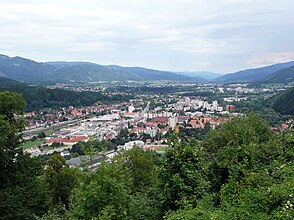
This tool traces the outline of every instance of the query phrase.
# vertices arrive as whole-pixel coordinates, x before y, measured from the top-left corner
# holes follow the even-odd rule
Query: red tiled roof
[[[154,149],[163,148],[165,148],[163,147],[168,148],[168,145],[151,145],[149,146],[145,146],[144,148],[145,150],[150,149]]]
[[[132,116],[139,115],[139,113],[137,112],[125,112],[124,115],[128,115]]]
[[[54,138],[47,141],[45,142],[48,144],[55,142],[61,142],[74,143],[80,141],[86,140],[88,138],[85,136],[68,136],[70,137],[62,138]]]
[[[286,128],[288,128],[288,125],[286,124],[281,124],[281,127]]]
[[[148,122],[144,124],[148,127],[156,127],[157,125],[157,123],[153,122]]]
[[[131,129],[130,133],[136,133],[144,131],[146,131],[146,128],[142,127],[138,127]]]
[[[151,143],[151,139],[146,139],[146,143]]]
[[[168,117],[158,117],[160,116],[156,117],[151,120],[152,122],[161,123],[168,123],[169,119]]]

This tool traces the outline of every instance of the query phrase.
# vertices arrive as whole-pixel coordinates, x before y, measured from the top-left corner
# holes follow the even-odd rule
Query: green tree
[[[245,170],[250,166],[251,158],[250,150],[255,149],[257,145],[264,143],[271,139],[273,135],[269,128],[269,125],[258,115],[252,113],[245,117],[237,117],[224,124],[219,126],[214,130],[208,133],[207,137],[202,144],[207,154],[207,159],[210,169],[210,174],[209,174],[212,185],[212,189],[214,192],[219,191],[222,185],[227,182],[229,177],[232,172],[236,172],[236,176],[240,176],[245,168]]]
[[[46,179],[50,187],[53,198],[53,201],[56,205],[60,203],[60,205],[65,205],[65,207],[67,207],[69,202],[69,197],[72,190],[79,182],[82,176],[80,171],[76,169],[70,168],[68,166],[64,158],[58,154],[55,154],[48,160],[47,165],[45,171]]]
[[[176,211],[169,212],[165,217],[165,219],[170,220],[211,220],[226,219],[221,217],[222,212],[221,212],[213,205],[214,201],[213,200],[213,196],[209,195],[208,195],[203,198],[203,199],[199,200],[197,206],[195,207],[188,207],[184,209],[180,209]]]
[[[46,136],[45,132],[39,132],[38,134],[38,138],[45,138]]]
[[[130,178],[124,171],[121,166],[117,163],[108,163],[103,162],[99,166],[94,174],[93,174],[88,177],[89,179],[82,184],[72,193],[69,214],[70,218],[75,219],[126,219],[128,207],[130,200],[130,185],[132,180]]]
[[[21,137],[21,133],[24,128],[24,122],[21,117],[25,107],[25,104],[20,95],[14,93],[2,92],[0,95],[0,157],[0,212],[1,214],[0,219],[32,219],[33,214],[42,215],[50,207],[51,201],[46,185],[40,176],[43,172],[41,161],[37,158],[32,158],[28,155],[23,154],[21,147],[20,149]]]
[[[6,120],[17,129],[19,130],[23,130],[24,128],[24,121],[20,118],[16,116],[18,115],[22,115],[25,109],[26,104],[23,100],[21,95],[19,94],[8,92],[1,92],[0,95],[0,113],[4,118],[4,120]]]
[[[120,163],[125,170],[125,171],[129,173],[133,180],[132,183],[133,183],[133,187],[132,188],[134,192],[139,191],[144,191],[149,187],[150,187],[155,177],[156,155],[152,152],[147,152],[142,149],[143,148],[137,147],[136,146],[130,150],[124,151],[117,156],[112,160],[116,162],[116,163]]]
[[[163,164],[158,176],[159,180],[159,188],[162,189],[161,196],[163,200],[163,211],[176,210],[185,207],[189,205],[195,205],[198,199],[205,195],[206,191],[209,187],[209,183],[206,179],[205,175],[205,171],[206,167],[204,159],[204,152],[200,145],[196,141],[180,143],[173,141],[171,148],[167,150],[165,155],[163,158]]]
[[[0,92],[0,134],[1,132],[0,141],[0,188],[9,183],[10,182],[9,178],[15,174],[11,171],[15,168],[15,162],[16,156],[22,154],[22,150],[19,147],[21,140],[21,132],[24,128],[24,121],[18,115],[22,114],[25,108],[25,104],[21,97],[21,95],[13,93],[5,92]]]
[[[228,183],[223,186],[221,190],[220,202],[222,205],[222,209],[227,219],[289,219],[293,218],[294,208],[294,201],[292,193],[294,189],[294,165],[293,163],[294,157],[293,153],[294,147],[293,143],[294,139],[291,133],[281,137],[277,137],[277,139],[269,141],[268,143],[256,145],[255,149],[251,151],[250,156],[252,159],[252,165],[243,170],[242,175],[236,176],[236,172],[233,172],[229,179]]]
[[[216,181],[226,177],[219,188],[212,188],[212,192],[206,196],[197,200],[196,205],[185,207],[174,212],[169,212],[165,219],[244,219],[292,219],[294,212],[294,201],[293,197],[294,183],[294,169],[293,165],[294,157],[294,130],[282,136],[277,136],[273,137],[269,132],[267,124],[263,120],[259,120],[258,126],[251,122],[249,118],[239,118],[228,124],[224,125],[222,129],[214,131],[205,141],[204,144],[211,143],[211,136],[215,138],[220,136],[225,138],[224,134],[231,135],[235,127],[236,140],[229,143],[219,142],[219,148],[213,148],[215,151],[208,147],[204,149],[205,153],[204,157],[209,169],[205,172],[211,182],[215,184]],[[257,131],[251,131],[252,139],[245,135],[252,129],[257,129]],[[221,170],[226,170],[226,176],[221,176]],[[242,130],[244,131],[244,136],[237,132]],[[255,117],[255,114],[248,117]],[[264,132],[257,133],[264,129]]]
[[[81,148],[83,152],[88,156],[86,158],[85,156],[85,161],[83,161],[84,163],[83,168],[88,171],[88,167],[90,163],[90,169],[92,170],[93,167],[92,162],[94,158],[97,153],[97,149],[95,148],[94,141],[95,141],[93,136],[92,136],[88,142],[81,142]]]

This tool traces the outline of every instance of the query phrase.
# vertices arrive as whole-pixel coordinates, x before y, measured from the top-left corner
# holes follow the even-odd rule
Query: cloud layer
[[[128,66],[143,66],[153,68],[178,71],[189,70],[206,70],[220,72],[230,72],[241,69],[261,66],[284,61],[294,60],[294,15],[291,11],[294,7],[294,1],[290,0],[208,0],[84,0],[53,0],[49,1],[41,0],[17,0],[5,1],[0,0],[0,53],[7,54],[11,56],[23,56],[40,61],[55,60],[82,60],[91,61],[103,64],[118,64]]]

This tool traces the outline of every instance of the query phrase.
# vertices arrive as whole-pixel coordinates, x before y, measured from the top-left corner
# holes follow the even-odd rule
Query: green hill
[[[223,76],[217,78],[216,81],[226,83],[246,82],[261,82],[265,80],[272,74],[282,69],[290,67],[294,65],[294,61],[291,62],[275,64],[273,65],[260,68],[244,70],[235,73],[227,74]]]
[[[134,78],[132,79],[145,80],[172,80],[185,81],[190,80],[193,78],[186,76],[182,75],[166,71],[163,71],[150,69],[139,67],[124,67],[113,65],[107,66],[108,69],[123,72],[125,72],[129,74],[132,74]]]
[[[283,115],[294,115],[294,87],[291,88],[279,94],[273,98],[273,106],[274,110],[278,112]]]
[[[19,57],[14,57],[12,58],[4,55],[0,55],[0,76],[16,80],[27,82],[86,82],[109,81],[122,81],[131,80],[135,81],[154,80],[171,80],[184,81],[191,80],[191,78],[186,76],[169,72],[143,68],[139,67],[124,67],[112,65],[113,66],[107,66],[86,62],[61,62],[63,61],[42,63]]]
[[[17,85],[22,83],[11,79],[10,79],[3,77],[0,76],[0,86],[4,86]]]
[[[294,82],[294,64],[293,66],[283,69],[280,70],[276,72],[269,76],[266,80],[266,82],[271,83],[287,83]]]

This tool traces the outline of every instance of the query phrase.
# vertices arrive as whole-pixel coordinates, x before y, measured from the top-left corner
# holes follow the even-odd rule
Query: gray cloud
[[[50,60],[86,60],[104,64],[117,64],[129,66],[144,66],[152,68],[171,70],[207,70],[221,72],[229,72],[245,68],[266,65],[276,62],[294,60],[294,45],[292,41],[294,32],[294,15],[291,10],[294,6],[294,0],[260,0],[256,1],[248,0],[140,0],[55,0],[48,1],[26,0],[18,0],[4,1],[0,0],[0,53],[23,56],[41,61]]]

